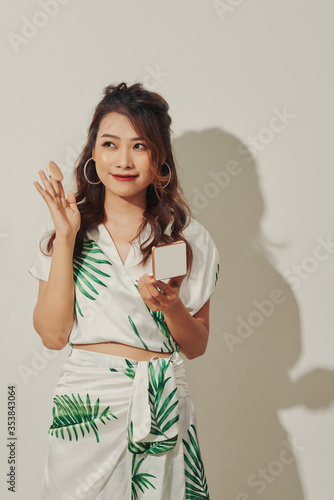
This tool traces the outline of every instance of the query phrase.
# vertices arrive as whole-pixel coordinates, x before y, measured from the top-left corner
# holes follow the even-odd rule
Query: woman
[[[45,253],[39,247],[35,262],[28,271],[39,280],[38,298],[33,317],[34,328],[48,349],[61,349],[70,343],[71,352],[62,365],[60,378],[54,391],[53,419],[49,429],[49,445],[42,488],[42,500],[96,499],[100,500],[153,499],[157,500],[208,499],[209,495],[196,429],[196,419],[187,384],[182,353],[189,359],[202,355],[206,349],[209,331],[209,300],[218,279],[219,255],[212,239],[203,226],[192,217],[179,184],[172,151],[169,106],[159,94],[147,90],[139,83],[128,86],[123,82],[105,87],[103,98],[96,108],[88,133],[87,141],[75,169],[77,193],[69,192],[66,200],[62,184],[39,170],[45,189],[35,180],[34,185],[49,207],[54,225]],[[187,275],[162,281],[152,279],[151,247],[184,240],[187,247]]]

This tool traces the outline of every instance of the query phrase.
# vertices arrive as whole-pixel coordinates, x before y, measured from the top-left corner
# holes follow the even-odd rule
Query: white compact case
[[[152,256],[153,278],[156,280],[163,280],[185,275],[187,271],[186,246],[185,241],[179,241],[170,244],[160,245],[152,248]]]

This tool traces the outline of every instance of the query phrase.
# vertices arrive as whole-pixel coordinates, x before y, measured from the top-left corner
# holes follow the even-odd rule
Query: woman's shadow
[[[301,405],[309,409],[324,409],[334,400],[334,371],[318,368],[293,381],[289,372],[298,362],[302,352],[302,343],[299,307],[291,287],[275,267],[275,261],[268,247],[273,244],[267,241],[261,230],[261,220],[266,211],[254,158],[246,146],[233,136],[218,128],[197,132],[188,132],[174,140],[174,148],[182,185],[196,217],[208,230],[215,242],[220,254],[220,279],[211,301],[210,335],[207,351],[203,357],[186,362],[189,384],[196,411],[200,443],[205,465],[211,500],[253,500],[260,497],[269,500],[305,500],[299,469],[299,457],[313,453],[302,440],[288,433],[280,420],[279,411]]]

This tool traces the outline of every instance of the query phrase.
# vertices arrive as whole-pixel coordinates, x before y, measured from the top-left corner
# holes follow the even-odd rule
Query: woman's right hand
[[[50,176],[48,180],[44,170],[38,170],[39,174],[43,182],[45,189],[42,188],[38,181],[32,182],[45,201],[51,213],[56,232],[56,237],[59,236],[71,237],[75,238],[81,223],[81,215],[77,206],[75,196],[73,191],[68,192],[67,201],[61,181],[57,181]]]

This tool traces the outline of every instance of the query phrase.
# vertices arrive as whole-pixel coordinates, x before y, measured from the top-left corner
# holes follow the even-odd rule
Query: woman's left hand
[[[169,280],[167,284],[159,280],[155,280],[147,274],[145,274],[139,278],[138,285],[139,291],[146,305],[153,311],[160,311],[165,313],[172,309],[179,299],[179,292],[181,284],[185,276],[174,277]]]

